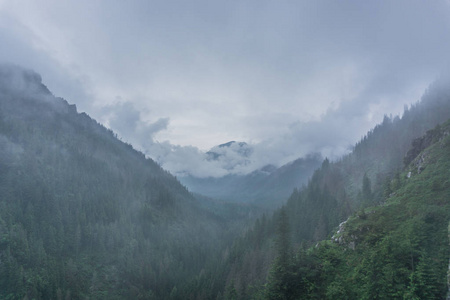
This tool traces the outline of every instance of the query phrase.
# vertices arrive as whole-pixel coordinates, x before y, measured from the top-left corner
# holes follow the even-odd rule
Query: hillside
[[[402,173],[391,181],[391,192],[382,204],[374,207],[369,207],[360,211],[341,224],[331,240],[323,241],[307,251],[301,250],[297,257],[289,259],[287,271],[272,270],[266,292],[269,300],[281,295],[286,299],[445,299],[448,291],[447,278],[449,255],[450,183],[450,121],[428,132],[425,136],[414,141],[412,152],[417,154]],[[430,141],[428,147],[421,147],[423,139]],[[278,281],[274,275],[283,278],[283,282]],[[280,264],[278,260],[275,265]]]
[[[215,255],[234,235],[227,220],[207,209],[208,205],[197,199],[171,175],[141,153],[117,139],[114,133],[99,124],[84,113],[79,114],[74,106],[52,95],[35,72],[4,64],[0,68],[0,299],[162,299],[176,294],[176,285],[183,285],[189,278],[194,277],[207,265],[215,261]],[[233,230],[239,231],[240,220],[235,218]]]
[[[291,249],[296,252],[314,245],[318,242],[329,238],[339,224],[355,213],[369,207],[382,205],[393,192],[399,188],[403,176],[404,163],[411,160],[410,156],[424,149],[414,149],[418,146],[425,147],[429,138],[422,136],[437,125],[446,122],[450,117],[450,86],[447,81],[441,80],[433,84],[425,93],[421,101],[410,107],[406,107],[402,117],[385,117],[383,122],[372,130],[355,146],[353,151],[338,161],[332,162],[325,158],[320,168],[316,170],[306,186],[293,192],[285,205],[271,216],[265,216],[257,220],[254,226],[227,251],[227,258],[222,262],[223,286],[217,285],[211,294],[221,293],[225,300],[231,294],[236,295],[237,299],[263,298],[270,281],[269,271],[277,266],[277,247],[280,243],[280,227],[287,228],[281,236],[290,241]],[[307,262],[298,268],[311,269]],[[425,201],[429,195],[426,190],[422,191]],[[447,173],[441,170],[444,179]],[[413,151],[408,151],[414,143]],[[386,220],[380,220],[381,225]],[[288,225],[279,225],[287,222]],[[448,156],[443,156],[444,161]],[[283,284],[282,280],[277,282]]]

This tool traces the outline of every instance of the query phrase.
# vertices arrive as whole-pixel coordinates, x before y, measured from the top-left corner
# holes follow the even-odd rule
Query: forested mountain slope
[[[422,138],[416,140],[410,153],[416,153],[407,167],[399,176],[390,181],[390,192],[381,204],[361,210],[340,225],[338,230],[331,239],[318,244],[307,251],[301,249],[296,255],[283,249],[279,251],[264,292],[265,298],[270,299],[446,299],[448,291],[447,276],[450,249],[448,237],[450,226],[450,120],[443,125],[431,130]],[[429,141],[425,147],[422,141]]]
[[[289,219],[287,227],[289,232],[288,236],[293,249],[308,247],[328,237],[336,227],[354,213],[368,207],[380,205],[398,188],[403,179],[401,173],[404,167],[404,161],[408,163],[414,150],[408,152],[414,139],[419,138],[438,124],[447,121],[450,117],[450,85],[448,81],[439,80],[428,89],[419,103],[405,109],[402,117],[385,117],[384,121],[373,129],[358,143],[350,154],[335,162],[325,159],[320,168],[316,171],[307,185],[301,189],[293,192],[285,206],[270,217],[266,216],[258,220],[252,229],[244,236],[236,241],[227,254],[227,258],[222,264],[224,286],[216,286],[216,293],[220,293],[226,299],[233,295],[240,299],[246,299],[263,297],[264,285],[277,252],[277,243],[276,235],[280,220]],[[428,197],[427,191],[423,189],[424,197]],[[416,140],[415,144],[425,144]]]
[[[13,66],[1,65],[0,70],[0,299],[162,299],[177,296],[177,285],[182,285],[216,260],[215,255],[230,237],[227,221],[205,209],[175,178],[141,153],[117,139],[115,135],[85,114],[77,114],[76,107],[59,98],[54,97],[42,83],[39,74]]]
[[[406,109],[402,117],[387,117],[356,145],[352,153],[335,162],[326,159],[304,187],[293,192],[284,207],[257,220],[254,226],[231,245],[230,241],[242,228],[242,217],[252,214],[252,207],[213,202],[204,197],[195,197],[171,175],[86,115],[77,113],[76,107],[50,93],[36,73],[16,67],[1,65],[0,70],[0,299],[267,299],[328,298],[371,299],[378,295],[383,298],[438,299],[443,298],[448,255],[447,227],[449,218],[449,123],[442,124],[450,118],[450,84],[442,79],[431,86],[420,102]],[[339,223],[347,219],[338,234],[330,240]]]

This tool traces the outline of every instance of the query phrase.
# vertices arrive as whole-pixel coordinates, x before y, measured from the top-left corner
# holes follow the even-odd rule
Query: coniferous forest
[[[402,116],[387,116],[358,142],[350,153],[337,160],[325,159],[306,184],[296,189],[273,210],[246,203],[220,201],[192,193],[172,175],[84,113],[78,113],[75,105],[53,95],[36,72],[3,64],[0,68],[0,299],[446,299],[448,291],[447,275],[449,258],[450,198],[450,83],[439,79],[426,90],[420,102],[405,108]]]

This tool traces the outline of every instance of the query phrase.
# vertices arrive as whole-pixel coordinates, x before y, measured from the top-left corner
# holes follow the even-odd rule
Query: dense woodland
[[[303,187],[295,190],[280,209],[264,214],[255,206],[227,203],[192,194],[171,175],[141,153],[117,139],[116,135],[62,99],[54,97],[42,83],[39,74],[13,66],[0,66],[0,299],[377,299],[444,299],[447,292],[446,275],[449,257],[448,237],[450,190],[450,83],[439,80],[428,89],[419,103],[405,109],[402,117],[387,117],[357,144],[352,152],[338,161],[325,160]]]
[[[85,114],[78,114],[75,107],[62,99],[53,97],[34,72],[7,66],[0,69],[0,299],[82,299],[88,297],[94,299],[164,299],[177,292],[177,286],[200,274],[202,269],[216,261],[221,249],[229,242],[252,211],[252,207],[207,203],[194,197],[171,175],[141,153],[117,139],[114,133],[100,125]]]

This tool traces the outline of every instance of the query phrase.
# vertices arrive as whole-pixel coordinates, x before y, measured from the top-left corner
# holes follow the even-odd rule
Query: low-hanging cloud
[[[417,102],[418,98],[406,98],[403,102],[398,100],[398,105],[394,107],[381,96],[378,101],[360,101],[356,98],[351,100],[342,102],[335,108],[331,108],[317,120],[312,120],[307,122],[299,121],[292,123],[277,136],[253,144],[241,143],[233,143],[227,147],[214,146],[209,152],[202,151],[195,147],[174,146],[167,142],[153,145],[149,149],[147,154],[159,162],[164,167],[178,176],[183,176],[190,174],[199,177],[218,177],[230,174],[247,174],[268,165],[280,166],[301,157],[314,153],[319,153],[324,157],[336,159],[351,151],[353,146],[372,128],[374,123],[381,123],[385,114],[400,115],[404,106]],[[364,91],[359,97],[369,97]],[[211,159],[211,152],[215,153],[214,159]]]
[[[102,109],[101,115],[105,116],[104,123],[118,133],[123,140],[132,144],[142,151],[154,144],[154,135],[159,132],[166,129],[170,120],[166,117],[160,118],[153,122],[149,122],[143,119],[141,111],[135,107],[134,103],[128,102],[121,102],[108,106]]]
[[[55,95],[61,96],[118,133],[120,137],[159,162],[166,168],[178,174],[194,172],[200,176],[211,176],[250,171],[268,164],[279,165],[311,152],[320,152],[326,156],[334,157],[343,153],[387,114],[400,114],[404,105],[416,102],[428,84],[449,64],[450,40],[442,37],[450,36],[450,3],[445,0],[426,2],[418,0],[382,1],[268,1],[224,2],[196,1],[187,3],[162,1],[137,1],[130,3],[117,0],[104,1],[70,0],[62,6],[57,0],[24,1],[0,1],[0,60],[22,65],[41,74],[44,82]],[[221,149],[226,153],[216,160],[208,160],[207,151],[215,146],[233,140],[246,142],[253,151],[247,158],[230,148]]]

